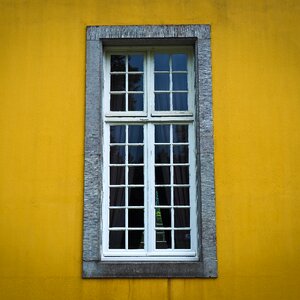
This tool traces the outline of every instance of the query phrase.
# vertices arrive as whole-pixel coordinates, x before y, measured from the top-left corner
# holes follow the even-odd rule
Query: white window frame
[[[196,192],[196,179],[194,175],[196,169],[195,150],[194,108],[194,64],[192,47],[166,47],[140,47],[136,47],[109,47],[104,49],[104,83],[103,104],[104,136],[103,151],[104,155],[103,200],[102,208],[103,250],[101,257],[103,261],[148,261],[154,259],[158,261],[195,261],[198,259],[197,238],[197,228],[196,213],[197,209]],[[109,164],[108,160],[109,156],[109,125],[129,125],[133,123],[144,126],[144,177],[145,204],[144,202],[145,216],[144,224],[145,232],[145,249],[133,250],[113,250],[108,248],[109,240],[108,234],[109,230]],[[155,186],[154,181],[154,126],[157,124],[183,124],[188,125],[189,131],[188,146],[189,144],[189,180],[190,206],[189,204],[190,213],[191,249],[163,249],[155,250],[155,214],[152,212],[155,210],[154,195]],[[143,82],[144,86],[144,111],[125,112],[110,112],[110,55],[129,55],[131,54],[144,54],[144,78]],[[188,59],[187,63],[188,103],[188,111],[156,111],[154,107],[154,54],[161,53],[169,54],[182,53],[186,54]],[[169,81],[171,85],[169,91],[170,95],[172,90],[172,80]],[[174,210],[172,209],[172,213],[174,218]],[[171,226],[174,231],[174,224]]]
[[[210,25],[175,25],[171,26],[94,26],[87,28],[87,64],[86,87],[86,126],[85,149],[85,178],[83,256],[83,278],[144,277],[217,277],[215,226],[214,170],[213,155],[213,138],[212,115],[210,39]],[[197,199],[197,254],[194,261],[160,261],[154,257],[152,261],[142,261],[139,257],[136,261],[131,256],[130,261],[105,261],[103,257],[104,249],[103,245],[102,202],[104,201],[103,186],[104,155],[103,151],[103,129],[105,125],[103,111],[104,65],[104,47],[128,45],[134,47],[144,45],[157,45],[188,45],[193,47],[195,62],[195,111],[187,114],[184,118],[194,121],[196,136],[195,140],[196,172],[197,185],[196,189]],[[167,117],[171,124],[178,113],[174,112],[173,116],[165,116],[165,113],[153,114],[152,118],[159,120]],[[148,122],[143,115],[140,121]]]

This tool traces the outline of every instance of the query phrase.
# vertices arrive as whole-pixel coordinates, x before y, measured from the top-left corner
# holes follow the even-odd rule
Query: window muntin
[[[137,52],[122,50],[108,50],[105,54],[106,61],[104,73],[110,75],[105,83],[104,98],[105,107],[104,112],[104,139],[109,143],[109,150],[104,143],[104,182],[103,221],[103,260],[124,260],[134,258],[138,260],[176,260],[197,260],[196,190],[194,141],[195,137],[193,108],[193,74],[192,51],[186,47],[176,49],[165,48],[153,49],[141,49]],[[140,97],[140,104],[131,106],[130,102],[132,96]]]

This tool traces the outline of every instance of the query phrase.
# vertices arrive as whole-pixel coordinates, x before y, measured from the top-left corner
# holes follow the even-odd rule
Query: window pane
[[[125,249],[125,231],[110,231],[109,234],[109,248],[112,249]]]
[[[138,93],[136,94],[129,94],[128,97],[128,110],[131,111],[142,111],[144,110],[143,97],[143,93]]]
[[[155,163],[169,163],[170,161],[170,146],[168,145],[156,145],[155,148]]]
[[[110,99],[110,110],[113,111],[125,111],[125,94],[111,94]]]
[[[170,167],[155,167],[155,183],[158,184],[169,184],[170,182]]]
[[[110,167],[110,184],[113,185],[117,185],[124,184],[125,182],[125,167]]]
[[[188,155],[188,145],[174,145],[173,148],[173,162],[176,163],[188,163],[189,158]]]
[[[174,187],[174,205],[188,205],[190,204],[189,197],[189,187]]]
[[[167,54],[155,54],[154,59],[154,66],[155,71],[169,71],[169,55]]]
[[[156,233],[156,249],[170,249],[171,247],[171,231],[169,230],[157,230]]]
[[[173,79],[173,90],[187,90],[187,74],[181,74],[173,73],[172,77]]]
[[[128,68],[129,72],[134,71],[134,72],[143,71],[143,63],[144,59],[143,55],[138,55],[139,54],[135,55],[129,55],[128,58]]]
[[[125,126],[121,125],[119,126],[110,126],[110,142],[113,143],[125,143]]]
[[[110,209],[110,215],[109,226],[112,227],[125,227],[125,209]]]
[[[173,93],[173,110],[179,111],[183,111],[188,110],[187,99],[187,93]]]
[[[155,90],[157,91],[161,90],[168,91],[170,90],[170,81],[169,74],[160,73],[156,73],[155,76]]]
[[[144,227],[144,210],[142,209],[129,209],[128,212],[128,226],[131,227]]]
[[[129,230],[128,233],[128,248],[131,249],[144,249],[144,231],[142,230]]]
[[[143,74],[129,74],[128,77],[128,90],[131,91],[143,91]]]
[[[158,143],[169,143],[170,141],[170,125],[155,125],[155,142]]]
[[[136,164],[143,163],[143,146],[129,146],[128,149],[128,162]]]
[[[128,188],[128,202],[129,206],[143,206],[144,204],[144,188],[138,188],[134,187],[136,188]]]
[[[170,93],[155,93],[155,110],[158,111],[169,111],[170,109]]]
[[[128,125],[129,135],[129,143],[142,143],[143,141],[143,126],[139,125],[130,125],[129,127]]]
[[[174,211],[174,223],[175,227],[189,227],[190,225],[190,209],[188,208],[175,208]]]
[[[170,205],[171,203],[171,188],[169,187],[158,187],[156,188],[155,199],[155,205]]]
[[[144,168],[142,167],[129,167],[128,170],[128,184],[143,184],[144,182]]]
[[[187,166],[174,166],[174,183],[177,184],[188,184],[189,182],[189,167]]]
[[[175,230],[175,234],[174,238],[175,242],[175,249],[190,249],[190,231],[188,230]]]
[[[173,125],[173,142],[176,143],[188,142],[188,125]]]
[[[111,77],[111,91],[125,91],[125,75],[121,74],[112,74]]]
[[[123,55],[112,55],[111,58],[111,72],[120,71],[125,71],[125,56]]]
[[[171,209],[167,208],[168,209],[162,208],[157,208],[155,209],[156,219],[156,227],[171,227]]]
[[[124,164],[125,162],[125,146],[110,146],[110,163],[113,164]]]
[[[187,69],[187,55],[185,54],[173,54],[172,57],[172,70],[175,71],[186,71]]]
[[[113,187],[115,188],[110,188],[110,205],[113,206],[124,206],[125,204],[125,188],[117,188]]]

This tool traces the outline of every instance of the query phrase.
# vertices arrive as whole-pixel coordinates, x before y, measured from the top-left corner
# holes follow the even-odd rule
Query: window
[[[208,25],[190,25],[186,26],[113,26],[89,27],[87,33],[86,124],[83,268],[83,277],[216,277],[215,219],[214,196],[213,151],[211,97],[210,34]]]
[[[194,260],[198,259],[197,246],[196,199],[195,190],[196,185],[194,113],[193,70],[192,47],[165,47],[149,48],[133,47],[129,50],[116,48],[105,49],[104,80],[104,141],[103,145],[104,161],[102,220],[103,231],[102,240],[103,249],[102,260]]]

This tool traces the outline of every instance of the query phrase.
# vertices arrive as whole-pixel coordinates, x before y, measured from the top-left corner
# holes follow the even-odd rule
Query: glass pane
[[[123,55],[112,55],[111,58],[111,72],[120,71],[125,71],[125,56]]]
[[[189,182],[189,167],[187,166],[174,166],[174,184],[188,184]]]
[[[144,249],[144,231],[142,230],[129,230],[128,233],[128,248],[131,249]]]
[[[128,212],[128,226],[131,227],[144,227],[144,210],[142,209],[129,209]]]
[[[189,197],[189,187],[174,187],[174,205],[188,205],[190,204]]]
[[[128,77],[128,90],[131,91],[143,91],[143,74],[129,74]]]
[[[128,68],[129,72],[138,72],[143,71],[143,63],[144,59],[143,55],[138,54],[136,55],[129,55],[128,58]]]
[[[110,142],[113,143],[125,143],[125,126],[121,125],[117,125],[119,126],[110,126]]]
[[[170,184],[170,167],[155,167],[155,183],[158,184]]]
[[[125,146],[110,146],[110,163],[113,164],[124,164],[125,162]]]
[[[144,182],[144,168],[142,167],[128,167],[128,184],[143,184]]]
[[[186,71],[187,69],[187,55],[185,54],[173,54],[172,57],[172,70],[175,71]]]
[[[109,226],[112,227],[125,227],[125,209],[110,209],[110,215]]]
[[[113,111],[125,111],[125,94],[111,94],[110,103],[110,110]]]
[[[158,143],[169,143],[170,141],[170,125],[155,125],[155,142]]]
[[[155,209],[156,223],[155,227],[171,227],[171,209],[167,208],[168,209],[162,208],[157,208]]]
[[[173,90],[187,90],[187,74],[180,74],[174,73],[172,74],[173,82]]]
[[[125,188],[117,188],[113,187],[115,188],[110,188],[110,206],[124,206],[125,204]]]
[[[128,149],[128,162],[136,164],[143,163],[143,146],[129,146]]]
[[[158,187],[156,188],[155,201],[155,205],[170,205],[171,203],[171,188],[169,187]]]
[[[175,227],[189,227],[190,225],[190,209],[188,208],[175,208],[174,211],[174,223]]]
[[[187,97],[187,93],[173,93],[173,110],[179,111],[183,111],[188,110]]]
[[[188,230],[175,230],[174,235],[175,245],[175,249],[190,249],[190,231]]]
[[[167,54],[155,54],[154,59],[154,66],[155,71],[169,71],[169,55]]]
[[[129,143],[142,143],[143,141],[143,126],[141,125],[130,125],[129,127],[128,125],[129,135]]]
[[[110,167],[110,184],[113,185],[117,185],[124,184],[125,182],[125,167]]]
[[[138,188],[134,187],[136,188],[128,188],[128,202],[129,206],[143,206],[144,204],[144,188]]]
[[[188,163],[189,158],[188,155],[188,145],[174,145],[173,148],[173,162],[176,163]]]
[[[156,249],[170,249],[171,247],[171,231],[169,230],[157,230],[156,233]]]
[[[170,161],[170,146],[168,145],[156,145],[155,148],[155,163],[169,163]]]
[[[156,73],[155,76],[155,90],[157,91],[161,90],[168,91],[170,90],[170,81],[169,74],[160,73]]]
[[[176,143],[188,142],[188,125],[173,125],[173,142]]]
[[[110,231],[109,234],[109,248],[112,249],[125,249],[125,231]]]
[[[131,111],[142,111],[144,110],[143,99],[143,93],[139,93],[135,94],[128,94],[128,110]]]
[[[169,111],[170,109],[170,93],[155,93],[155,110],[158,111]]]
[[[112,74],[111,77],[111,91],[125,91],[125,75],[121,74]]]

